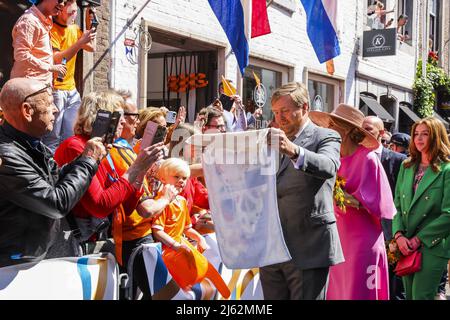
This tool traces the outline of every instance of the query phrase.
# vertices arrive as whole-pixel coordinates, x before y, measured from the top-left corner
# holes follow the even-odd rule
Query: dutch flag
[[[242,75],[249,61],[249,48],[247,30],[251,30],[251,36],[252,38],[270,33],[270,29],[265,0],[252,0],[251,7],[251,19],[249,19],[250,11],[245,9],[244,2],[247,0],[207,0],[222,27],[225,32],[236,58]],[[247,25],[251,20],[251,29]]]
[[[307,33],[318,59],[320,63],[323,63],[334,58],[340,54],[340,48],[338,36],[337,19],[337,0],[300,0],[303,6],[307,16]]]

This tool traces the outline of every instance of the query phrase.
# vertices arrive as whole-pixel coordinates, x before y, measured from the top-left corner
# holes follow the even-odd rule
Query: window
[[[310,98],[310,108],[315,111],[332,112],[336,108],[339,103],[343,101],[341,94],[343,88],[344,82],[337,79],[330,78],[325,76],[313,73],[308,73],[308,90]]]
[[[398,0],[398,9],[397,28],[397,32],[400,36],[401,40],[411,45],[413,36],[412,37],[413,30],[412,26],[414,25],[413,21],[414,13],[413,15],[414,4],[414,0]]]
[[[440,7],[440,1],[436,0],[431,0],[430,12],[429,27],[429,40],[430,38],[429,50],[434,51],[438,51],[440,43],[439,42],[439,27],[440,21],[439,17]]]
[[[265,95],[265,102],[263,106],[263,120],[267,121],[272,119],[273,115],[271,109],[271,98],[273,91],[277,88],[281,86],[282,82],[282,73],[280,72],[253,65],[249,65],[245,70],[245,73],[243,79],[243,93],[242,98],[247,111],[251,111],[249,105],[258,102],[256,100],[262,97],[255,96],[256,82],[254,74],[259,78],[266,90]]]
[[[334,86],[330,84],[314,80],[308,80],[308,90],[310,97],[311,111],[318,111],[329,112],[333,111],[334,107]]]

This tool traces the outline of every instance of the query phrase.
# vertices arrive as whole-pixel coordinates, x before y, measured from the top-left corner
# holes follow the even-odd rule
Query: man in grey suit
[[[309,120],[310,105],[308,91],[302,83],[293,82],[282,86],[272,94],[272,109],[276,122],[280,129],[271,128],[269,142],[278,141],[278,147],[282,156],[277,174],[277,193],[279,214],[285,240],[292,257],[290,261],[260,268],[260,277],[265,299],[325,300],[328,283],[329,267],[344,261],[333,208],[333,189],[337,171],[340,165],[340,137],[335,131],[318,127]]]

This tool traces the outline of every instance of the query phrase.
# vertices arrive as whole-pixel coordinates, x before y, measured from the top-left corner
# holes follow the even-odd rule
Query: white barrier
[[[103,253],[77,257],[69,257],[44,260],[37,263],[27,263],[0,268],[0,300],[33,300],[37,299],[42,300],[118,300],[119,285],[118,280],[119,270],[114,256],[108,253]]]
[[[146,267],[151,292],[153,292],[152,298],[155,300],[163,299],[161,300],[200,300],[223,299],[214,287],[210,284],[208,280],[204,280],[199,284],[195,285],[191,291],[184,291],[177,285],[168,271],[161,257],[161,243],[142,244],[144,260]],[[203,253],[214,266],[217,270],[221,270],[221,275],[227,285],[232,293],[230,300],[263,300],[263,295],[261,285],[259,279],[259,272],[258,268],[253,269],[231,270],[226,268],[221,262],[215,234],[205,234],[205,239],[210,248]]]

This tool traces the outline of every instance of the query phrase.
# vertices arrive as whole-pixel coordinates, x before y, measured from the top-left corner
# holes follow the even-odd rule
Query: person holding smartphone
[[[151,228],[153,219],[159,216],[167,205],[172,202],[178,193],[173,186],[168,185],[163,188],[160,199],[155,200],[150,191],[149,184],[145,178],[143,181],[143,193],[135,207],[122,207],[124,214],[122,224],[122,262],[120,267],[122,272],[127,272],[127,266],[133,251],[142,244],[154,242]],[[137,153],[133,149],[133,143],[137,128],[140,122],[138,115],[138,107],[127,99],[124,105],[124,116],[125,120],[120,138],[116,139],[110,152],[110,156],[118,176],[123,176],[138,157]],[[150,300],[152,295],[148,282],[146,270],[142,254],[138,253],[135,257],[133,263],[133,288],[139,288],[143,294],[142,300]]]
[[[17,78],[7,81],[0,93],[0,103],[3,109],[5,121],[0,127],[0,235],[0,267],[29,262],[37,262],[45,258],[62,233],[60,227],[64,222],[64,218],[84,194],[97,171],[99,163],[106,154],[105,148],[99,139],[87,139],[76,158],[63,168],[58,168],[52,157],[50,150],[40,141],[41,137],[52,128],[56,112],[49,85],[33,79],[23,78]]]
[[[90,20],[87,19],[86,24],[89,28],[83,32],[75,22],[78,10],[77,4],[75,0],[68,0],[60,14],[54,17],[54,23],[50,32],[50,36],[53,53],[53,58],[55,62],[65,64],[67,69],[67,73],[61,77],[56,73],[53,82],[53,92],[54,102],[59,111],[53,130],[43,138],[43,142],[54,152],[61,142],[73,135],[73,128],[77,113],[81,102],[81,98],[76,88],[75,77],[75,70],[77,54],[80,50],[84,50],[88,52],[94,52],[96,47],[96,30],[90,27]]]
[[[121,265],[122,257],[121,249],[122,235],[122,223],[124,219],[124,213],[130,208],[135,208],[142,194],[145,174],[152,164],[162,158],[162,144],[156,144],[142,151],[131,166],[121,175],[119,175],[109,155],[99,164],[99,169],[87,191],[80,201],[73,210],[74,218],[81,233],[80,242],[93,242],[97,240],[97,227],[108,221],[108,217],[112,214],[113,226],[113,235],[115,246],[116,258]],[[64,141],[57,149],[55,153],[55,161],[61,166],[78,157],[86,142],[90,137],[97,110],[116,111],[123,112],[124,102],[121,96],[116,93],[110,91],[101,93],[93,92],[85,96],[82,101],[74,129],[75,135]],[[117,127],[115,138],[120,137],[126,120],[122,116]]]

